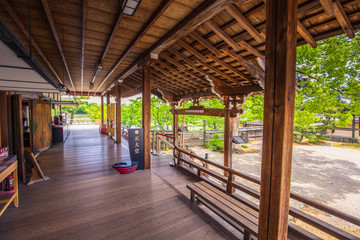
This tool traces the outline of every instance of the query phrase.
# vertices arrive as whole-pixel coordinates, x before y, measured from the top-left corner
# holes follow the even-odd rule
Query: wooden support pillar
[[[179,127],[178,126],[178,114],[175,114],[174,112],[173,117],[173,137],[174,137],[173,141],[173,145],[176,147],[178,147],[178,134],[179,136],[178,131]],[[176,151],[174,147],[173,151],[173,155],[174,161],[175,163],[175,157]]]
[[[233,119],[234,118],[230,117],[230,110],[228,107],[226,110],[226,113],[224,121],[224,166],[227,167],[231,168],[232,166],[232,145]],[[224,171],[224,175],[227,176],[228,174],[229,173]]]
[[[116,87],[116,143],[119,144],[121,143],[121,136],[122,138],[121,129],[121,88],[120,84],[117,84]]]
[[[143,68],[143,80],[142,85],[143,89],[142,94],[142,122],[144,134],[144,169],[150,169],[151,167],[151,66],[147,63]]]
[[[106,94],[107,113],[106,125],[107,127],[107,132],[109,135],[110,129],[110,118],[109,120],[110,112],[110,94],[108,91]],[[111,137],[111,134],[110,135]]]
[[[4,93],[0,93],[0,105],[1,109],[0,120],[0,127],[1,131],[0,142],[0,147],[5,147],[9,146],[8,129],[8,111],[7,107],[8,107],[7,99],[7,95]]]
[[[297,20],[297,1],[289,0],[268,0],[266,3],[266,68],[263,141],[261,175],[260,207],[259,224],[259,239],[287,239],[291,175],[291,171],[293,140],[294,109],[295,89],[296,82],[295,78],[296,56]]]
[[[105,96],[101,95],[101,124],[104,124],[104,97]]]
[[[203,120],[203,147],[205,147],[206,143],[206,120]]]
[[[23,183],[27,182],[26,181],[25,176],[25,169],[24,152],[23,125],[22,104],[22,96],[20,95],[13,95],[12,98],[13,117],[14,139],[14,145],[15,143],[14,149],[16,156],[17,154],[18,165],[18,169],[19,175]]]

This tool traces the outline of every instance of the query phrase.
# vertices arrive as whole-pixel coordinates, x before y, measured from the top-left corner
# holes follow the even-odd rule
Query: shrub
[[[216,151],[224,151],[224,143],[223,139],[220,138],[219,134],[214,134],[212,138],[209,143],[209,146],[211,150]]]

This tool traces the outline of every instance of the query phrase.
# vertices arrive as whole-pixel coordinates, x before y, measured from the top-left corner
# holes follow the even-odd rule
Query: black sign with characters
[[[138,162],[138,166],[137,169],[139,170],[143,170],[144,168],[144,146],[143,133],[143,129],[141,128],[132,128],[128,129],[128,138],[129,146],[131,161],[132,161]]]

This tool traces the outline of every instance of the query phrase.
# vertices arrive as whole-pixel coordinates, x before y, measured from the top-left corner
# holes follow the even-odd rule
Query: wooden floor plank
[[[106,136],[99,134],[96,128],[72,130],[66,144],[57,144],[39,156],[40,165],[45,175],[51,177],[49,181],[40,182],[30,186],[20,185],[20,208],[9,208],[0,219],[0,239],[118,239],[173,239],[177,238],[188,239],[224,239],[223,235],[215,230],[202,218],[184,203],[177,192],[168,184],[173,184],[182,191],[186,191],[186,185],[194,181],[169,166],[169,159],[163,156],[152,157],[152,165],[159,175],[150,170],[138,171],[132,174],[120,175],[110,166],[116,162],[129,160],[127,141],[123,138],[123,144],[117,145]]]

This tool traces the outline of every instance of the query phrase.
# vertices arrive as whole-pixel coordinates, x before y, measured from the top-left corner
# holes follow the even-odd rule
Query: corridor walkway
[[[168,165],[168,160],[163,157],[153,157],[153,170],[138,171],[132,174],[120,175],[110,166],[114,163],[130,159],[126,140],[120,145],[114,144],[113,140],[99,134],[97,128],[91,127],[75,127],[64,145],[59,144],[37,157],[46,176],[50,177],[49,181],[41,182],[30,186],[20,185],[20,205],[17,209],[10,207],[0,219],[0,240],[15,239],[87,239],[201,239],[221,239],[225,238],[197,214],[183,201],[172,184],[180,186],[180,191],[184,191],[186,183],[191,180]]]

